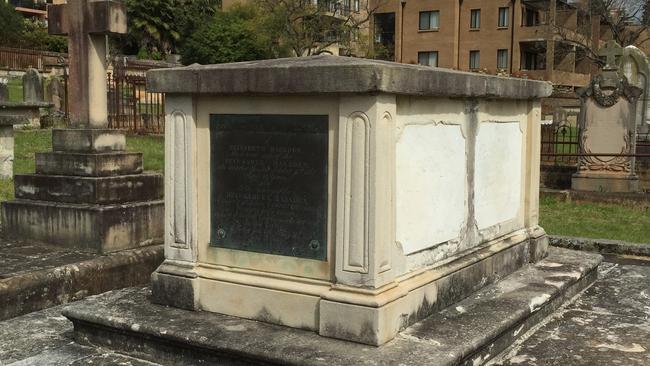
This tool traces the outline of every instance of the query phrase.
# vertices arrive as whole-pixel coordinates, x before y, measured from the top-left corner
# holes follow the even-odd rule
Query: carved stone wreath
[[[634,103],[638,98],[641,93],[641,89],[635,87],[630,85],[626,77],[622,76],[617,77],[616,82],[616,89],[611,90],[611,94],[605,94],[602,89],[601,85],[604,79],[603,75],[601,74],[595,76],[589,86],[578,91],[578,94],[582,96],[592,96],[597,103],[602,106],[607,108],[616,104],[621,96],[626,98],[629,102]]]
[[[616,104],[623,93],[623,81],[620,77],[617,81],[616,89],[613,90],[611,94],[608,95],[603,93],[602,88],[601,90],[602,75],[599,75],[594,78],[593,83],[593,97],[600,106],[606,107],[610,107]]]

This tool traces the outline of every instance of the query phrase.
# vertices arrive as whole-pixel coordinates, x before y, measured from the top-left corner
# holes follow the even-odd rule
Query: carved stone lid
[[[150,92],[217,94],[225,95],[232,94],[333,94],[384,93],[419,96],[474,97],[513,99],[529,99],[547,97],[552,93],[552,85],[546,82],[486,75],[431,67],[357,58],[322,55],[310,57],[291,58],[211,65],[195,65],[184,67],[151,70],[147,74],[147,88]]]

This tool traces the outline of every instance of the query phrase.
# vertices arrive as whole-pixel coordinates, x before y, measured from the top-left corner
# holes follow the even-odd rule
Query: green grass
[[[554,198],[546,197],[540,200],[540,224],[548,234],[557,235],[584,237],[588,238],[620,240],[637,243],[650,243],[650,211],[646,209],[614,204],[560,202]]]
[[[164,171],[164,136],[150,136],[127,136],[127,150],[132,151],[140,152],[144,153],[144,169],[147,171],[153,171],[163,173]]]
[[[27,174],[34,173],[35,169],[35,152],[42,152],[51,151],[51,131],[47,130],[36,130],[32,131],[16,131],[14,169],[14,174]],[[162,173],[164,169],[164,138],[161,136],[128,136],[127,141],[128,151],[144,152],[144,169],[148,171],[153,171]],[[0,180],[0,201],[13,199],[14,195],[13,180]]]
[[[23,89],[22,84],[22,79],[20,78],[10,78],[7,83],[7,85],[9,93],[9,100],[14,102],[18,102],[23,100],[22,89]]]

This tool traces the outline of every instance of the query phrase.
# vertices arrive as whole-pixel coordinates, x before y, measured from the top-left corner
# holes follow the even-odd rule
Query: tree
[[[156,54],[160,55],[170,53],[173,45],[181,37],[176,27],[176,4],[174,0],[125,0],[127,10],[128,28],[128,33],[123,39],[127,49],[133,50],[137,49],[139,55],[141,50],[146,54],[151,55]]]
[[[21,41],[21,36],[24,30],[24,25],[22,16],[16,12],[13,6],[0,0],[0,24],[3,24],[0,28],[0,46],[17,46]]]
[[[331,48],[337,46],[346,50],[350,53],[358,52],[363,53],[368,51],[358,49],[361,43],[362,33],[368,33],[368,26],[369,21],[380,5],[381,1],[376,1],[371,5],[371,1],[365,0],[356,1],[352,0],[257,0],[256,4],[262,10],[259,29],[264,29],[272,40],[276,48],[275,54],[281,54],[284,49],[289,49],[292,56],[307,56],[325,53],[331,53]]]
[[[601,35],[607,40],[612,39],[624,47],[630,45],[640,46],[649,41],[650,25],[645,21],[644,12],[648,11],[649,6],[646,0],[590,0],[575,4],[580,15],[577,29],[571,29],[556,24],[555,27],[564,44],[575,47],[583,51],[585,56],[594,63],[603,65],[603,60],[598,56],[599,45],[594,42],[594,38],[599,39]],[[601,29],[601,34],[592,35],[592,22],[599,22]]]
[[[42,22],[37,20],[25,19],[24,22],[24,27],[22,35],[21,46],[27,48],[55,52],[67,52],[68,49],[67,44],[67,38],[63,36],[55,36],[49,34],[47,26]]]
[[[257,33],[251,26],[250,18],[245,17],[248,13],[242,9],[232,12],[219,12],[213,15],[210,21],[201,26],[186,40],[184,45],[181,49],[182,62],[187,65],[193,63],[208,64],[245,61],[262,59],[271,57],[268,45],[262,38],[258,38]]]
[[[137,54],[139,58],[162,59],[166,54],[178,53],[184,40],[190,37],[198,27],[208,21],[217,11],[221,7],[222,0],[126,0],[125,4],[127,8],[128,22],[128,34],[116,37],[113,41],[113,47],[118,53],[127,54]]]

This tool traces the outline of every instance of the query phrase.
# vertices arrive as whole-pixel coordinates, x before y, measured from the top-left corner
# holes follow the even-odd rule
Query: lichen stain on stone
[[[542,294],[531,299],[529,303],[530,312],[532,313],[536,311],[550,299],[552,297],[548,294]]]
[[[258,313],[253,319],[258,321],[275,324],[284,325],[284,324],[281,319],[281,318],[274,316],[266,307],[262,307],[262,308]]]
[[[377,334],[379,329],[375,329],[370,321],[365,321],[360,328],[358,334],[352,331],[348,328],[344,327],[337,323],[329,323],[324,326],[324,335],[335,338],[342,339],[353,340],[360,343],[376,345],[378,342]]]
[[[646,352],[646,348],[636,343],[632,343],[630,346],[626,346],[617,344],[601,344],[594,347],[597,348],[603,348],[610,349],[622,352],[631,353],[639,353]]]

